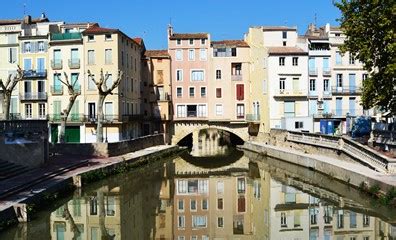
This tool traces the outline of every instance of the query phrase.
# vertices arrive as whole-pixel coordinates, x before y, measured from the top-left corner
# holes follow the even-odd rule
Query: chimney
[[[43,12],[41,15],[41,19],[45,19],[46,18],[46,14]]]
[[[172,36],[173,34],[173,27],[170,23],[168,26],[168,38]]]
[[[30,15],[28,15],[24,17],[24,24],[31,24],[32,20]]]
[[[328,22],[325,26],[325,32],[327,35],[330,31],[330,25]]]

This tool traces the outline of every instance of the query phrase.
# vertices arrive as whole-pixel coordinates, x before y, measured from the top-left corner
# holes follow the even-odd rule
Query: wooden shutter
[[[237,100],[242,101],[240,100],[244,100],[244,85],[242,84],[237,84],[236,87],[237,93],[236,91]]]

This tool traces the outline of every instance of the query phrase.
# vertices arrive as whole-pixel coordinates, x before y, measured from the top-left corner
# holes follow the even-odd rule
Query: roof
[[[280,26],[263,26],[261,27],[263,31],[297,31],[297,27]]]
[[[143,39],[139,37],[136,37],[132,39],[138,44],[141,45],[143,41]]]
[[[208,38],[208,34],[206,33],[173,33],[170,37],[171,40],[180,39],[206,39]]]
[[[309,54],[302,49],[297,47],[269,47],[268,50],[269,55],[306,55]]]
[[[81,33],[86,34],[103,34],[112,33],[116,33],[120,32],[119,29],[103,28],[98,25],[99,24],[95,24],[91,26]]]
[[[337,26],[330,26],[330,30],[333,31],[342,31],[341,27]]]
[[[1,20],[0,18],[0,25],[7,25],[20,24],[25,20],[21,19],[5,19]],[[49,19],[47,18],[34,18],[36,19],[31,19],[31,22],[32,24],[36,23],[45,22],[49,22]]]
[[[170,56],[167,50],[148,50],[145,52],[145,56],[148,57],[154,58],[159,57],[169,58]]]
[[[249,47],[249,45],[243,40],[222,40],[220,41],[211,41],[212,46],[215,45],[234,46],[232,47]]]

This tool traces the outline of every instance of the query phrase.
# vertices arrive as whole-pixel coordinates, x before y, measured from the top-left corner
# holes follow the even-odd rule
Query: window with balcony
[[[105,49],[105,64],[112,64],[112,49]]]
[[[93,50],[88,50],[88,65],[94,65],[95,63],[95,51]]]
[[[32,46],[31,42],[25,42],[23,46],[24,53],[30,53],[32,50]]]
[[[25,104],[25,118],[27,119],[31,119],[32,117],[32,104],[28,103],[30,104]]]
[[[338,88],[342,88],[343,86],[343,75],[341,74],[337,74],[336,77],[336,87]]]
[[[23,67],[25,71],[28,71],[32,69],[32,59],[28,58],[29,59],[24,59],[24,67]]]
[[[207,50],[205,49],[200,49],[200,60],[204,61],[207,60]]]
[[[231,66],[231,75],[234,76],[241,76],[242,74],[242,63],[232,63]]]
[[[221,98],[222,96],[222,89],[220,88],[216,88],[216,98]]]
[[[316,79],[310,79],[310,89],[309,87],[310,92],[315,92],[316,90]]]
[[[245,117],[245,105],[243,104],[237,104],[237,119],[244,119]]]
[[[221,104],[216,104],[215,107],[215,111],[217,116],[222,116],[223,114],[223,105]]]
[[[222,210],[223,208],[223,198],[217,198],[217,208],[218,210]]]
[[[287,227],[287,222],[286,213],[282,212],[281,215],[281,226],[282,228]]]
[[[52,92],[52,94],[62,94],[63,92],[62,82],[60,81],[61,75],[60,73],[56,73],[52,76],[54,77],[54,82]]]
[[[237,181],[237,193],[240,194],[244,194],[246,190],[246,185],[245,178],[238,178]]]
[[[202,98],[205,98],[206,96],[206,87],[201,87],[200,90],[200,94]]]
[[[189,87],[189,97],[194,97],[195,95],[195,88],[193,87]]]
[[[244,99],[244,84],[237,84],[236,87],[236,99],[239,101],[243,101]]]
[[[183,70],[179,69],[177,69],[176,72],[176,81],[183,81]]]
[[[285,64],[285,57],[279,57],[279,66],[284,66]]]
[[[39,41],[38,44],[38,51],[41,52],[45,52],[45,46],[44,41]]]
[[[281,92],[285,90],[285,86],[286,78],[280,78],[279,83],[279,89]]]
[[[329,79],[324,79],[323,82],[323,91],[325,92],[329,92],[330,90],[330,83]]]
[[[194,61],[195,59],[195,50],[193,49],[189,49],[188,54],[189,52],[189,61]]]
[[[176,90],[176,96],[179,98],[181,98],[183,93],[182,92],[182,87],[177,87]]]
[[[204,71],[202,70],[192,70],[191,73],[191,81],[204,81]]]
[[[39,118],[42,119],[46,118],[46,110],[45,103],[40,103],[38,104],[39,110]]]
[[[71,73],[71,83],[73,87],[76,92],[80,92],[81,91],[81,87],[78,81],[79,74],[77,73]]]
[[[37,72],[40,76],[44,76],[41,74],[45,73],[45,58],[37,58],[37,64],[36,69],[37,67]]]
[[[222,75],[221,70],[216,70],[216,78],[217,80],[221,79]]]
[[[294,66],[298,66],[298,57],[293,57],[292,60],[292,65]]]

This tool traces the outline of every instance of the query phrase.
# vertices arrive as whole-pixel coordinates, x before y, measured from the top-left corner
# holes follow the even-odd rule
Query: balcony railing
[[[35,100],[45,100],[43,101],[47,100],[47,93],[45,92],[40,92],[34,93],[29,92],[21,94],[20,95],[20,99],[24,101]]]
[[[338,87],[334,86],[333,88],[332,86],[332,91],[333,95],[340,94],[338,95],[349,94],[361,94],[361,89],[359,87],[355,86],[350,86]]]
[[[168,119],[167,114],[154,114],[152,117],[153,119],[158,121],[159,120],[167,120]]]
[[[57,85],[55,86],[51,86],[51,94],[54,95],[63,95],[63,86],[61,85]]]
[[[56,60],[51,60],[51,66],[53,70],[61,70],[63,67],[63,61],[58,59],[54,59]]]
[[[309,75],[313,76],[317,76],[318,74],[318,69],[316,68],[313,68],[309,69]]]
[[[80,67],[80,59],[69,59],[68,61],[68,65],[70,69],[79,69]]]
[[[331,110],[323,111],[311,114],[314,118],[339,118],[352,117],[356,117],[362,115],[363,115],[363,109],[335,109]]]
[[[331,76],[331,69],[323,69],[322,72],[323,76]]]
[[[23,75],[25,79],[36,78],[46,78],[47,76],[47,70],[41,69],[43,70],[23,70]]]
[[[307,96],[307,90],[289,89],[279,89],[277,93],[275,93],[275,96],[278,97],[291,97],[295,96],[296,97]]]
[[[75,114],[71,113],[68,115],[67,122],[85,122],[85,116],[82,114]],[[62,119],[62,115],[60,114],[50,114],[52,115],[48,115],[48,117],[49,121],[56,122],[60,122]]]
[[[312,96],[316,96],[314,97],[318,96],[318,91],[310,91],[309,90],[308,95],[312,97]]]
[[[331,91],[327,90],[328,91],[323,91],[323,96],[324,98],[328,98],[332,96],[332,95]]]
[[[240,75],[231,75],[231,80],[234,81],[242,81],[243,79],[243,78],[242,74],[238,74]]]
[[[258,114],[246,114],[246,121],[251,122],[259,122],[260,120],[260,115]]]
[[[142,114],[129,114],[127,115],[122,115],[122,121],[124,122],[135,121],[140,120],[144,117],[143,116]]]
[[[82,39],[82,37],[81,33],[54,33],[52,34],[51,35],[51,41],[57,41],[74,40],[78,40]]]
[[[167,93],[161,95],[160,94],[156,94],[158,95],[156,96],[158,101],[170,101],[171,99],[171,95],[170,95]]]

